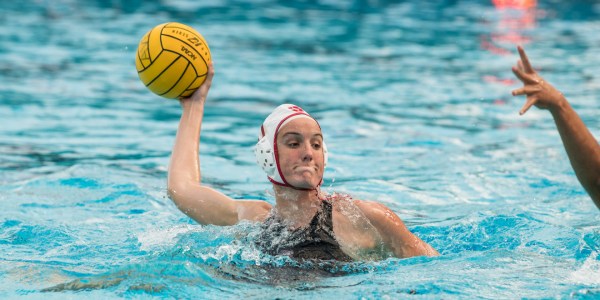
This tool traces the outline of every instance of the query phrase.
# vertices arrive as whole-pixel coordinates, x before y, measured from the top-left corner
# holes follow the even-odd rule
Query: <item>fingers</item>
[[[526,85],[531,84],[536,84],[540,82],[536,77],[536,73],[531,65],[523,47],[519,46],[517,48],[521,59],[517,62],[517,66],[513,67],[512,70],[516,77],[518,77],[526,86],[512,91],[512,96],[523,95],[527,95],[527,100],[518,113],[521,115],[525,114],[533,105],[535,105],[538,99],[535,95],[531,95],[540,90],[538,88]]]
[[[522,72],[525,73],[525,70],[523,64],[521,60],[519,60],[517,61],[517,65],[518,69]]]
[[[537,99],[533,97],[528,97],[526,102],[520,110],[519,113],[521,115],[525,114],[531,107],[532,106],[537,102]]]
[[[209,80],[212,81],[212,77],[214,76],[214,66],[212,61],[210,61],[208,65],[207,79],[205,80]]]
[[[193,97],[196,97],[200,99],[206,99],[206,97],[211,86],[213,77],[214,75],[214,70],[213,63],[212,61],[208,63],[208,68],[205,80],[195,93],[194,91]]]
[[[526,73],[534,73],[534,69],[532,67],[524,50],[521,46],[519,46],[517,47],[523,66]]]
[[[206,75],[205,80],[195,92],[188,98],[179,97],[180,102],[181,101],[190,99],[204,101],[206,98],[209,90],[211,86],[213,77],[214,75],[214,70],[213,63],[212,61],[208,63],[208,69]]]
[[[530,96],[532,94],[540,91],[541,90],[537,87],[531,86],[524,86],[524,87],[517,89],[513,90],[512,93],[513,96],[526,95]]]
[[[528,84],[532,84],[537,83],[536,79],[531,75],[524,72],[518,69],[518,67],[513,67],[512,70],[516,77],[520,79],[523,83]]]
[[[208,89],[211,85],[214,74],[214,68],[212,60],[208,65],[208,69],[205,81],[202,85],[203,86],[207,86]]]
[[[512,91],[512,95],[515,96],[527,94],[525,87],[517,89],[516,89]]]

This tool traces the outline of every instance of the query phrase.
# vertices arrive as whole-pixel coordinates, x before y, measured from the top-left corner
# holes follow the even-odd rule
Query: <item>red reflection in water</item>
[[[518,8],[523,9],[528,8],[532,8],[536,7],[538,1],[534,0],[492,0],[493,4],[498,8]]]
[[[537,9],[537,0],[492,0],[496,12],[499,18],[490,35],[483,35],[480,39],[480,44],[481,48],[494,54],[503,56],[508,55],[513,55],[516,45],[524,45],[530,42],[530,38],[523,34],[526,30],[535,28],[536,24],[536,15],[539,13]],[[492,75],[487,75],[482,78],[487,83],[499,84],[505,86],[512,86],[518,82],[511,78],[503,78]],[[497,99],[493,101],[493,105],[505,105],[506,101],[502,99]]]
[[[525,30],[535,28],[537,0],[492,0],[497,13],[499,14],[500,19],[496,25],[496,27],[489,37],[481,37],[481,47],[486,50],[498,55],[508,55],[512,53],[515,45],[523,45],[530,42],[530,38],[521,34]],[[509,47],[504,47],[501,45],[506,45]]]

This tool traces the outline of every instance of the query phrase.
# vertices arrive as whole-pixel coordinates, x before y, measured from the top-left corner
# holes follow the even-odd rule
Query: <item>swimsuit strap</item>
[[[319,259],[343,261],[353,261],[353,259],[342,251],[333,231],[332,208],[332,203],[328,200],[323,200],[320,209],[304,232],[306,238],[303,243],[298,244],[294,248],[294,257],[312,259]]]
[[[323,200],[321,204],[321,208],[315,215],[310,225],[311,230],[323,241],[333,244],[338,244],[335,238],[335,235],[333,230],[332,209],[332,203],[328,200]]]

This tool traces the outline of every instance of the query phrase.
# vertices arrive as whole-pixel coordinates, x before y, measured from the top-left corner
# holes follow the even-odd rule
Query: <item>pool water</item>
[[[356,299],[431,298],[600,298],[600,213],[575,178],[549,112],[533,109],[522,117],[517,113],[525,99],[510,97],[510,90],[519,87],[509,68],[518,60],[514,45],[522,43],[541,74],[565,93],[593,134],[600,135],[600,4],[596,1],[540,1],[533,8],[502,8],[489,1],[241,1],[118,1],[2,1],[0,22],[0,298],[93,299],[151,297],[213,299],[316,298]],[[320,120],[331,154],[323,189],[383,203],[396,212],[413,232],[436,248],[442,256],[352,263],[321,268],[263,254],[251,244],[258,225],[245,223],[230,227],[199,226],[180,212],[166,195],[167,166],[181,110],[179,103],[154,96],[139,82],[134,65],[135,50],[142,35],[153,26],[170,21],[186,23],[202,33],[211,47],[216,72],[206,109],[200,152],[204,182],[234,198],[274,200],[270,186],[251,153],[263,118],[278,104],[290,102],[300,105]]]

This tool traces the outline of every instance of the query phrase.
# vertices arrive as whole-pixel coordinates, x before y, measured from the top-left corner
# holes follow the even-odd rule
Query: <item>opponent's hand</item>
[[[211,60],[208,65],[208,69],[205,81],[202,84],[190,97],[184,98],[179,98],[182,105],[187,102],[200,101],[203,105],[206,100],[209,90],[211,86],[214,74],[214,70],[213,63]]]
[[[512,70],[516,77],[523,82],[524,86],[523,87],[512,91],[512,96],[525,95],[527,98],[525,103],[519,112],[521,116],[533,105],[541,109],[552,109],[560,106],[562,102],[566,100],[562,94],[535,72],[529,61],[524,49],[520,46],[517,47],[521,59],[517,62],[517,65],[512,67]]]

